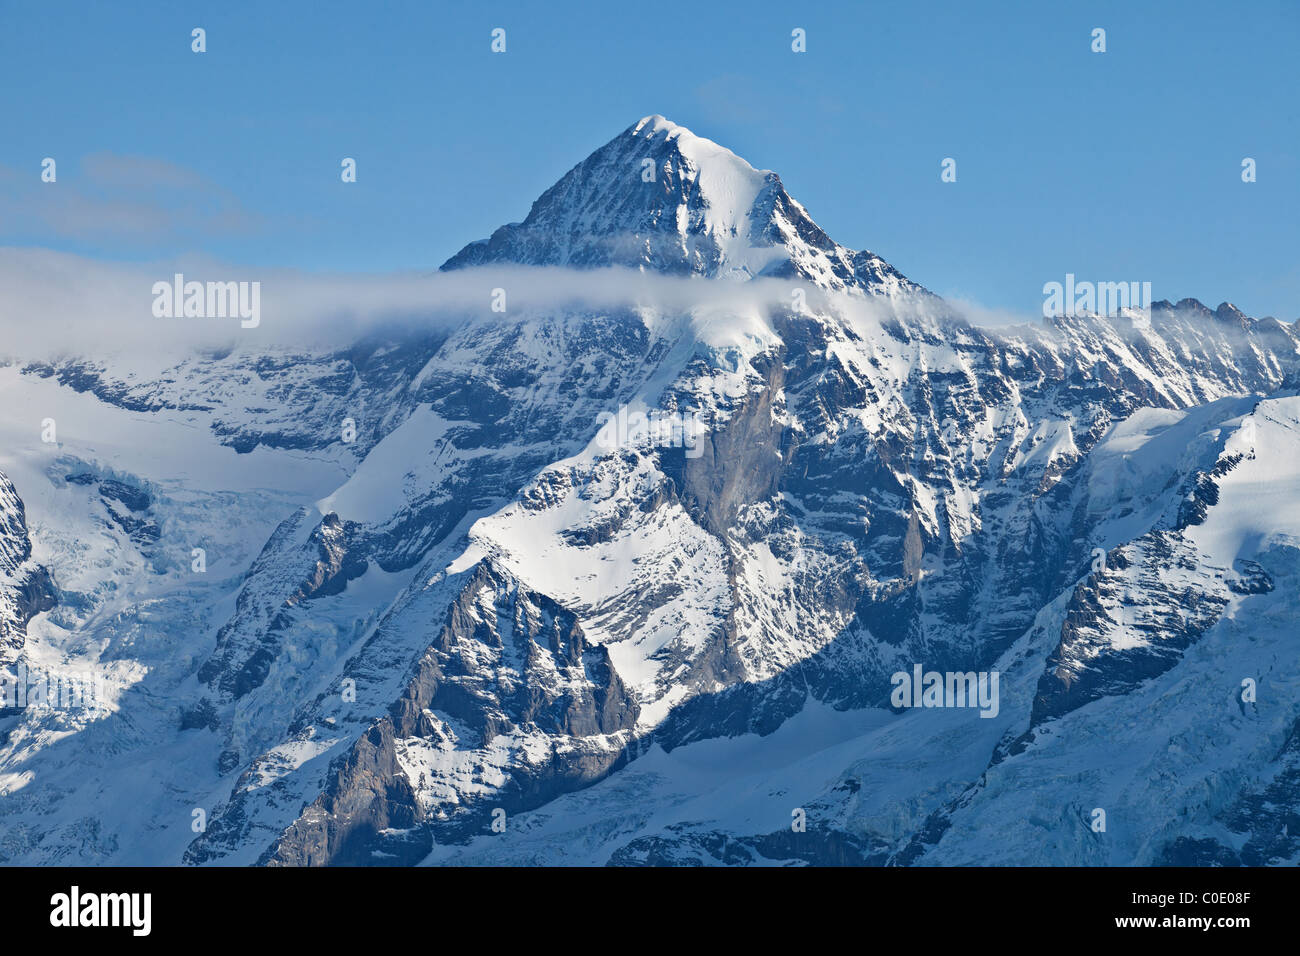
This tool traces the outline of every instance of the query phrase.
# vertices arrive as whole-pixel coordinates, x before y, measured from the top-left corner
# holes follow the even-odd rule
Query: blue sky
[[[1151,281],[1155,298],[1230,300],[1252,314],[1300,317],[1300,84],[1295,76],[1300,6],[1292,0],[1251,3],[769,3],[650,4],[252,3],[20,4],[0,1],[0,244],[45,247],[106,259],[144,261],[198,253],[233,263],[356,272],[435,268],[464,244],[525,215],[533,199],[579,160],[645,114],[660,113],[776,172],[825,230],[845,246],[871,249],[932,290],[998,309],[1037,315],[1045,282],[1064,278]],[[344,155],[358,159],[358,183],[341,184],[338,164]],[[40,162],[47,155],[58,161],[58,184],[39,184]],[[208,52],[190,52],[190,29],[206,28]],[[491,29],[507,29],[506,54],[489,52]],[[807,30],[808,53],[790,52],[792,28]],[[940,182],[940,161],[957,159],[957,183]],[[1257,160],[1258,182],[1241,182],[1242,158]],[[1106,29],[1107,53],[1090,51],[1092,28]]]

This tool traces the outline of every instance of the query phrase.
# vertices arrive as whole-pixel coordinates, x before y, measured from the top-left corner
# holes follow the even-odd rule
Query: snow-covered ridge
[[[536,201],[525,221],[500,227],[490,238],[469,244],[442,266],[444,271],[491,263],[587,266],[620,265],[714,278],[747,279],[762,276],[805,279],[827,290],[883,294],[917,293],[923,291],[874,254],[849,250],[832,241],[786,191],[776,173],[757,169],[731,151],[658,115],[642,118],[566,174]]]

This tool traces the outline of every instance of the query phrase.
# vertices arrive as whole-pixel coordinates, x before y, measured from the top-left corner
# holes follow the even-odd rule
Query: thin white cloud
[[[876,315],[886,304],[871,298],[828,296],[809,284],[768,278],[743,282],[665,276],[626,269],[575,270],[559,268],[490,267],[433,274],[401,273],[356,275],[242,267],[199,258],[151,263],[111,263],[52,250],[0,246],[0,355],[25,359],[65,354],[95,357],[109,352],[173,353],[227,346],[341,348],[372,330],[397,326],[414,330],[458,325],[473,317],[509,319],[525,313],[562,309],[609,310],[643,306],[667,313],[767,314],[792,307],[795,288],[801,289],[808,308],[819,309],[836,300],[844,315]],[[153,313],[155,283],[171,283],[178,272],[186,282],[260,282],[260,317],[256,328],[241,328],[239,317],[159,318]],[[492,312],[494,290],[505,290],[505,315]]]
[[[1042,323],[1041,313],[1036,315],[995,307],[987,307],[968,299],[958,296],[945,296],[944,300],[971,324],[983,328],[1001,328]]]
[[[134,247],[151,248],[173,240],[198,238],[214,235],[247,235],[263,228],[264,219],[242,205],[237,196],[190,169],[159,159],[102,152],[85,156],[78,162],[57,163],[55,182],[42,182],[40,168],[21,171],[0,165],[0,222],[8,235],[33,236],[38,240],[119,241]]]

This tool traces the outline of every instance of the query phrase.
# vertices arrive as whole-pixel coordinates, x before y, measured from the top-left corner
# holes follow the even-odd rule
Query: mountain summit
[[[875,257],[833,244],[771,174],[659,117],[646,118],[595,153],[537,201],[527,219],[467,248],[444,268],[490,263],[632,267],[681,276],[693,296],[639,296],[634,308],[519,308],[313,347],[245,346],[145,374],[129,361],[82,356],[0,364],[0,692],[0,800],[0,863],[291,865],[495,864],[1220,865],[1300,862],[1300,833],[1288,830],[1300,800],[1300,497],[1300,333],[1291,325],[1189,300],[994,330],[952,320],[906,300],[914,286]],[[743,280],[773,275],[794,287],[852,292],[750,309]],[[33,426],[57,414],[57,446]]]
[[[490,238],[469,244],[442,266],[443,271],[488,264],[557,265],[582,268],[626,266],[670,274],[746,280],[758,277],[801,278],[828,290],[892,294],[924,292],[874,253],[849,250],[833,241],[786,191],[777,173],[757,169],[731,151],[657,114],[639,120],[567,173],[535,202],[525,220],[498,228]]]

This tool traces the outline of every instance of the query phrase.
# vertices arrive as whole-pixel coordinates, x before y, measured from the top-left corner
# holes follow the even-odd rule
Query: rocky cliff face
[[[22,651],[28,622],[36,615],[53,607],[56,599],[53,584],[47,570],[32,560],[32,546],[27,526],[24,506],[9,478],[0,471],[0,663],[8,663],[17,659]]]

